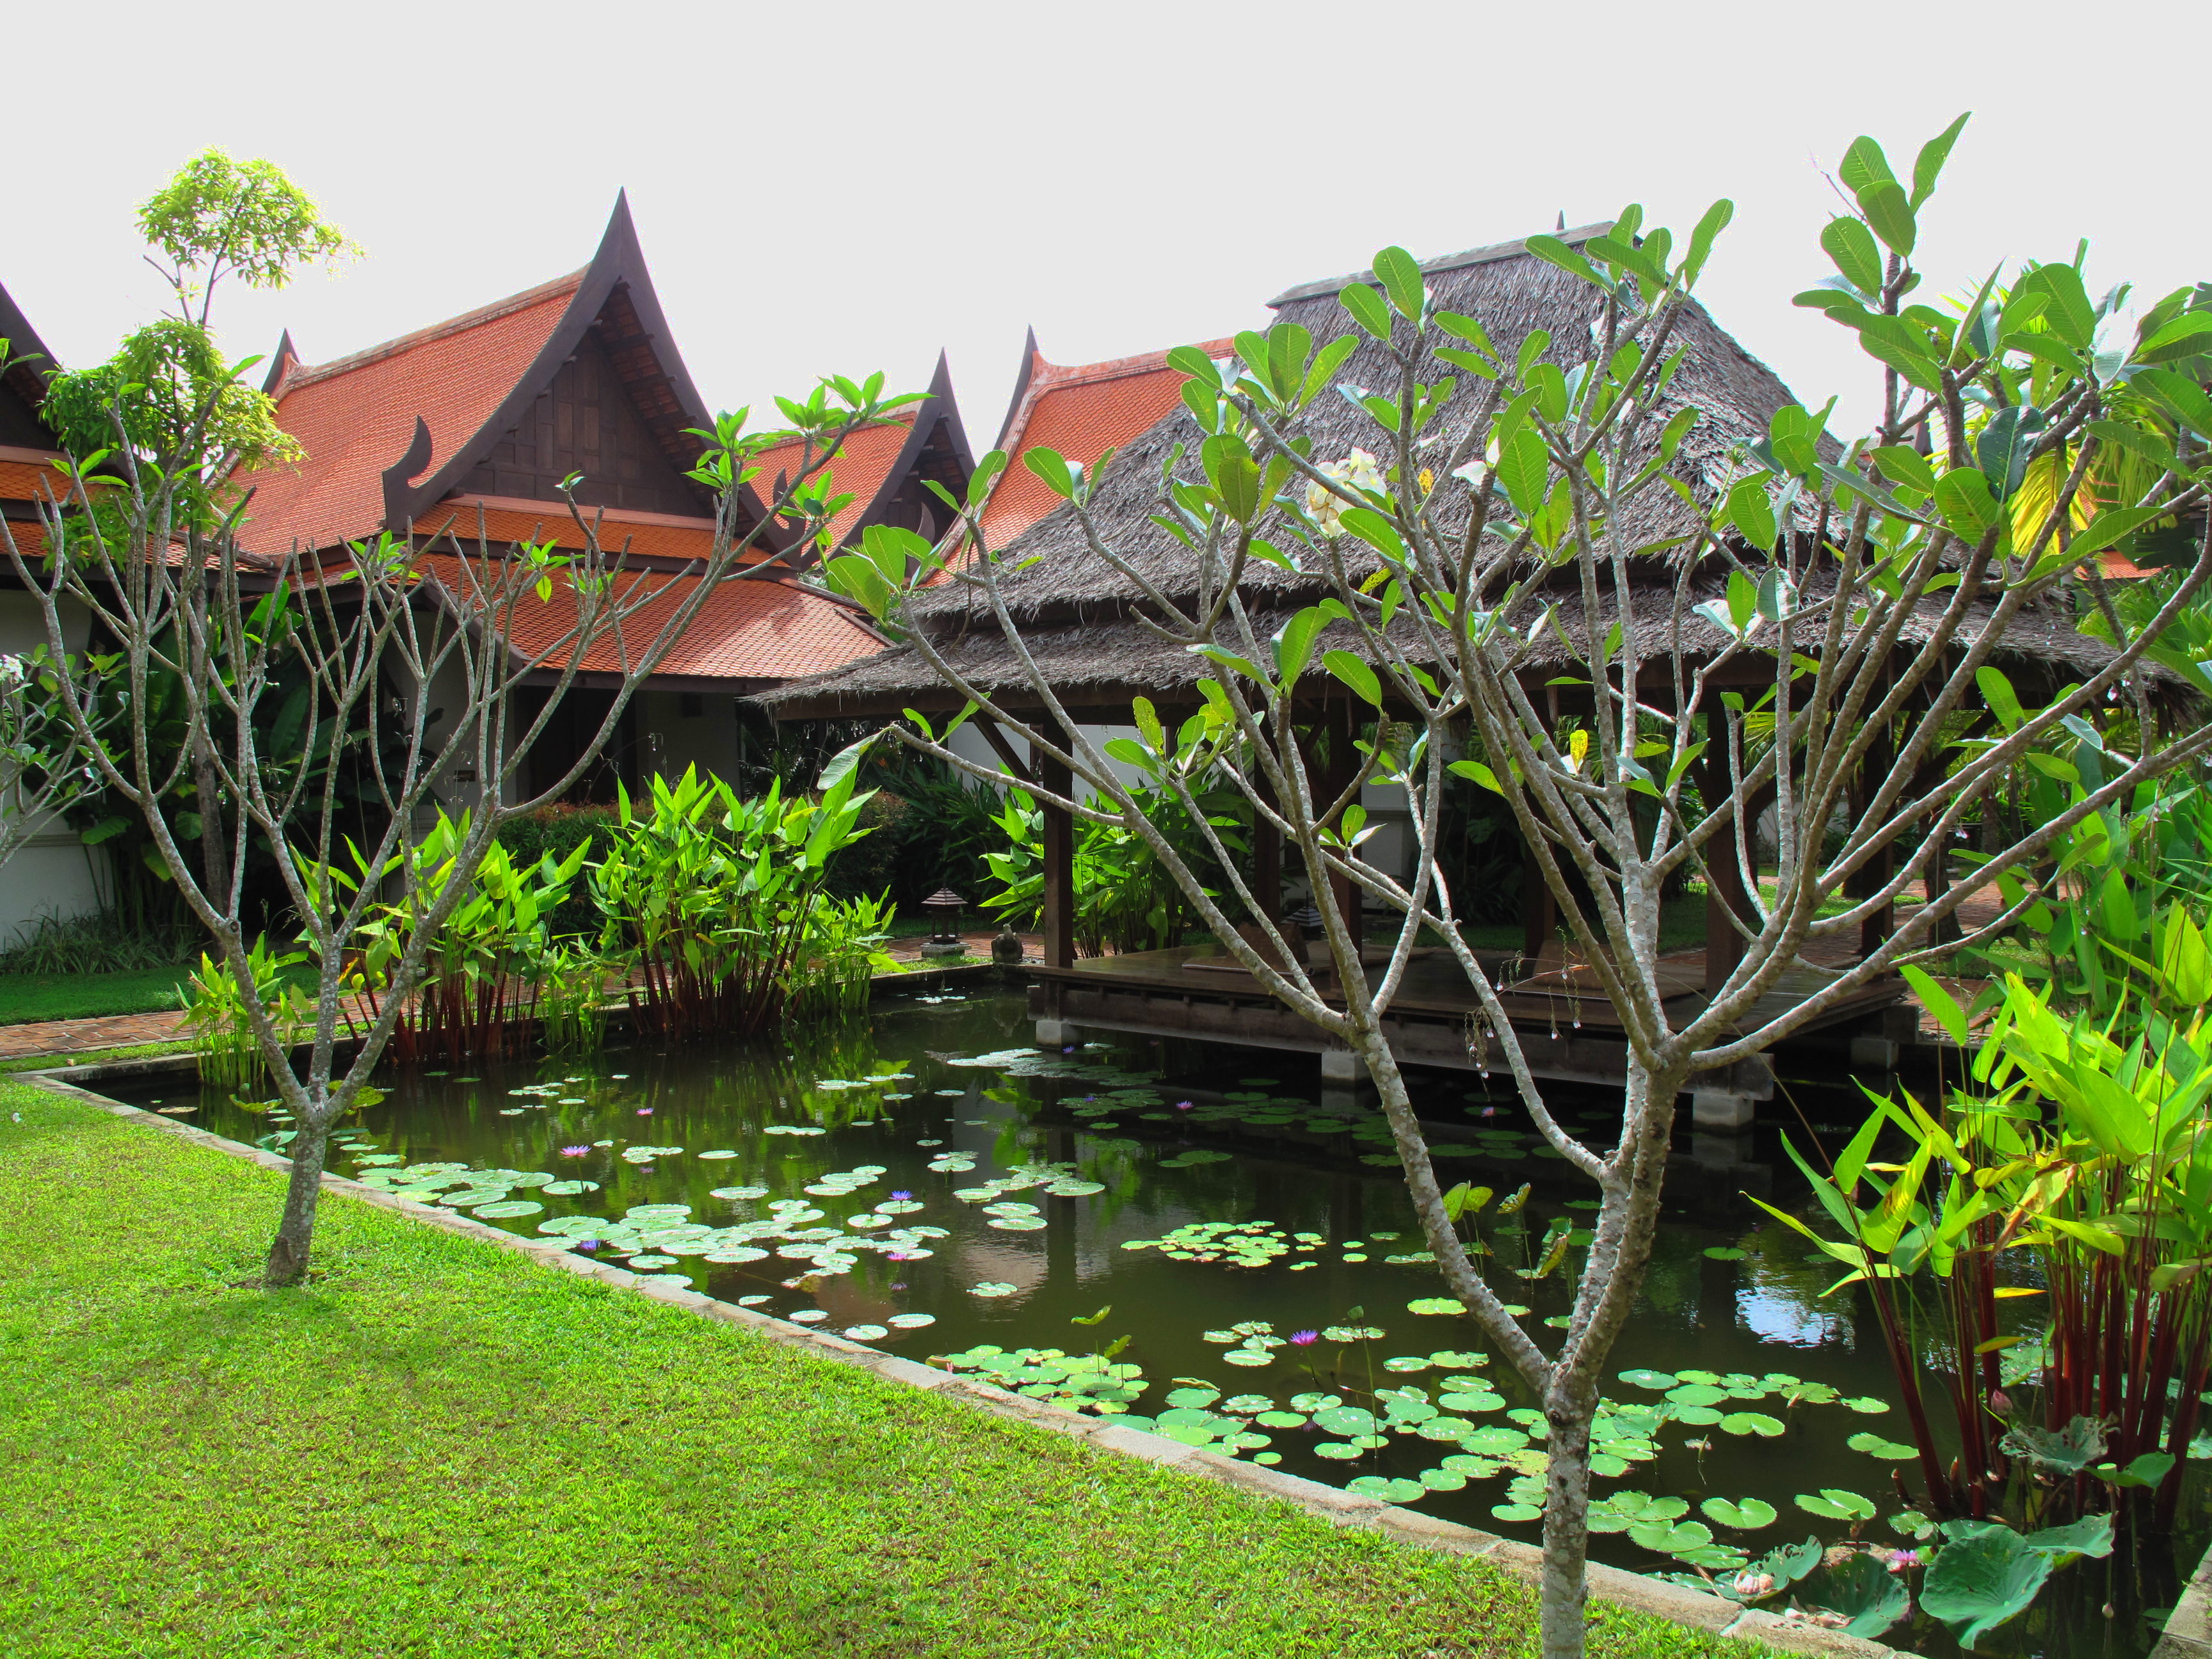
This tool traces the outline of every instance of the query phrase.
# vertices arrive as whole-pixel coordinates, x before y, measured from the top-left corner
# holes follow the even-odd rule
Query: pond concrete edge
[[[573,1254],[437,1206],[405,1200],[327,1170],[320,1178],[323,1189],[720,1322],[743,1328],[781,1345],[1109,1451],[1215,1480],[1257,1497],[1284,1502],[1335,1526],[1366,1528],[1401,1543],[1485,1560],[1533,1585],[1539,1582],[1541,1551],[1533,1546],[1117,1424],[1053,1406],[964,1376]],[[1586,1567],[1589,1593],[1597,1600],[1708,1633],[1757,1642],[1778,1650],[1847,1659],[1919,1659],[1892,1647],[1645,1576],[1594,1563]],[[58,1070],[14,1073],[14,1079],[274,1172],[289,1172],[289,1158],[101,1095],[82,1084],[179,1070],[178,1057],[163,1055]],[[2212,1659],[2212,1625],[2205,1616],[2212,1556],[2207,1556],[2152,1659]],[[2186,1608],[2204,1640],[2180,1635]]]

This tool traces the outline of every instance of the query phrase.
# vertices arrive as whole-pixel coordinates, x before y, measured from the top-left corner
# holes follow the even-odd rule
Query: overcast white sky
[[[0,278],[64,362],[92,362],[162,303],[132,231],[133,206],[202,146],[274,159],[367,249],[363,260],[272,295],[233,290],[217,318],[234,354],[267,351],[283,325],[316,362],[464,311],[582,264],[625,186],[672,327],[707,400],[725,407],[876,367],[918,388],[944,346],[976,449],[995,436],[1029,324],[1051,361],[1083,363],[1261,324],[1265,299],[1293,283],[1359,268],[1389,241],[1424,256],[1611,216],[1626,201],[1684,229],[1717,196],[1738,207],[1702,294],[1718,318],[1814,405],[1838,391],[1862,410],[1872,368],[1843,332],[1788,300],[1829,269],[1814,239],[1834,202],[1824,175],[1856,133],[1874,133],[1904,172],[1917,146],[1966,107],[1977,111],[1924,221],[1923,259],[1946,292],[2008,260],[2064,258],[2088,237],[2093,290],[2124,276],[2150,295],[2211,274],[2197,70],[2212,40],[2212,6],[2118,0],[2085,8],[1926,0],[1881,8],[1692,0],[1679,4],[1170,3],[586,5],[572,1],[155,5],[27,7],[7,23],[16,190]]]

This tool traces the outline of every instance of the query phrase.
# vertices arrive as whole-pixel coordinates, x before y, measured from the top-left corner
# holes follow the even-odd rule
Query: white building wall
[[[82,846],[79,834],[52,817],[0,869],[0,948],[13,941],[41,917],[51,915],[64,920],[96,912],[100,907],[100,884],[106,876],[106,853]],[[20,655],[47,643],[40,602],[27,592],[0,590],[0,654]],[[82,651],[89,632],[89,617],[74,602],[64,602],[63,611],[68,647]],[[15,812],[15,802],[0,798],[0,812]]]

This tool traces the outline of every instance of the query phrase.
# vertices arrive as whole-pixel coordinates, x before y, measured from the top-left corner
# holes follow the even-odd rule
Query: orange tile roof
[[[725,581],[709,595],[656,672],[657,678],[759,681],[825,672],[879,651],[883,644],[845,604],[802,586],[774,579]],[[645,598],[643,607],[594,641],[577,665],[583,674],[613,674],[623,672],[625,644],[630,661],[641,657],[699,579],[656,571],[619,575],[615,593],[622,604]],[[550,653],[545,667],[565,667],[570,653],[560,642],[576,624],[575,593],[564,578],[557,576],[550,601],[526,592],[507,621],[510,645],[526,659]],[[419,556],[416,568],[436,578],[460,603],[469,603],[472,586],[463,560],[448,553]]]
[[[982,526],[988,545],[998,549],[1059,504],[1059,499],[1022,461],[1023,451],[1042,445],[1085,465],[1145,432],[1177,405],[1184,374],[1166,366],[1164,350],[1083,366],[1059,366],[1034,355],[1028,384],[1001,441],[1010,460],[983,514]],[[1234,351],[1233,339],[1219,339],[1199,345],[1209,356],[1221,357]]]
[[[585,275],[580,270],[478,310],[320,366],[292,368],[277,386],[277,421],[307,451],[301,462],[265,466],[239,479],[257,489],[243,539],[258,552],[281,553],[294,544],[321,548],[377,532],[384,518],[381,475],[407,452],[419,413],[431,433],[431,472],[476,434],[514,389],[567,311]]]
[[[33,451],[9,447],[0,453],[0,500],[37,501],[65,497],[70,486],[68,475],[52,464],[63,459],[60,451],[53,452],[50,459]]]
[[[449,531],[464,551],[472,550],[480,538],[497,548],[525,539],[568,548],[583,548],[586,539],[572,518],[558,503],[527,502],[497,497],[465,497],[438,503],[434,510],[417,518],[414,526],[418,537],[437,537]],[[596,522],[601,547],[611,556],[626,550],[634,557],[701,560],[711,554],[714,520],[588,506],[581,509],[586,522]],[[758,562],[764,552],[746,556],[744,563]]]
[[[850,493],[854,500],[831,520],[834,544],[842,542],[873,501],[912,432],[913,410],[897,414],[885,423],[855,432],[846,440],[828,468],[837,493]],[[778,473],[795,476],[801,464],[804,445],[794,441],[765,452],[758,458],[759,472],[752,481],[752,489],[764,505],[773,505]]]

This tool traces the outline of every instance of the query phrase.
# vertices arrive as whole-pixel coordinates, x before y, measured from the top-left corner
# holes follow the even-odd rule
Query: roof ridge
[[[1528,236],[1435,257],[1418,262],[1419,270],[1426,275],[1518,257],[1528,253]],[[1295,300],[1328,295],[1356,283],[1376,282],[1372,269],[1292,286],[1266,302],[1272,309]],[[1608,219],[1568,229],[1534,232],[1530,235],[1546,235],[1571,245],[1591,240],[1610,231],[1616,222]]]
[[[587,265],[563,276],[445,320],[315,366],[301,365],[283,380],[281,391],[290,392],[440,339],[477,327],[539,304],[566,290],[574,293],[591,269]]]
[[[1166,361],[1170,352],[1182,348],[1179,344],[1146,353],[1080,365],[1056,365],[1037,352],[1036,360],[1042,374],[1031,387],[1032,396],[1042,391],[1158,371],[1170,366]],[[1212,355],[1222,355],[1234,348],[1234,336],[1190,343]]]

